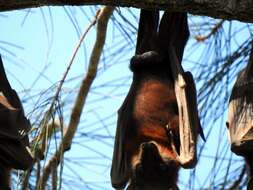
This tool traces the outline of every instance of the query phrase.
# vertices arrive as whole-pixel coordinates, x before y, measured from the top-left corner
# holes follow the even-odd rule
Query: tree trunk
[[[223,1],[217,0],[116,0],[118,1],[112,0],[53,0],[0,0],[0,11],[7,11],[20,9],[37,7],[46,6],[53,6],[74,5],[78,6],[83,5],[109,5],[125,7],[147,8],[154,9],[152,8],[163,9],[170,9],[174,11],[186,11],[192,14],[209,16],[223,19],[234,20],[234,19],[246,22],[253,22],[253,0],[221,0]]]

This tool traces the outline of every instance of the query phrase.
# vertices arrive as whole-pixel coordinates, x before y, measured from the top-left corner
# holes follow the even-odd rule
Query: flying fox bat
[[[229,134],[229,138],[231,145],[231,150],[238,155],[243,156],[245,160],[249,167],[250,181],[248,184],[248,189],[253,189],[253,43],[250,57],[246,68],[241,71],[238,75],[237,79],[232,91],[229,102],[228,116],[228,120],[226,124],[228,129]]]
[[[114,149],[111,172],[111,178],[112,186],[116,189],[124,189],[128,183],[127,190],[153,190],[178,189],[177,186],[178,171],[181,166],[185,168],[193,168],[196,164],[196,145],[197,135],[202,133],[198,116],[196,97],[196,92],[193,78],[190,72],[184,72],[181,65],[184,49],[189,36],[189,33],[186,13],[173,13],[166,11],[162,18],[158,29],[159,15],[159,11],[153,11],[141,10],[137,40],[136,49],[136,55],[130,60],[130,68],[133,73],[133,80],[128,94],[118,112],[118,117]]]
[[[30,124],[29,120],[25,117],[23,108],[20,100],[15,90],[12,89],[10,85],[6,76],[1,57],[0,55],[0,153],[0,189],[9,189],[9,183],[10,171],[12,168],[16,169],[20,169],[24,170],[29,168],[33,162],[33,158],[30,151],[29,146],[29,142],[27,134],[30,128]]]

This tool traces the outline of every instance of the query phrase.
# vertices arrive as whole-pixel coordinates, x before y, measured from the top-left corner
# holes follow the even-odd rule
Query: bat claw
[[[173,132],[172,132],[171,128],[168,128],[167,131],[168,129],[168,133],[171,140],[171,146],[173,151],[176,155],[177,158],[179,158],[179,155],[176,149],[175,145]],[[166,127],[167,128],[167,126],[170,124],[167,124]]]

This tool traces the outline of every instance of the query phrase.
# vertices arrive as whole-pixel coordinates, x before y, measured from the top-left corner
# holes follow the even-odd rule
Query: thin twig
[[[216,33],[220,27],[221,27],[225,20],[222,20],[216,24],[209,33],[205,36],[200,36],[202,35],[195,36],[195,38],[198,42],[202,42],[206,40]]]
[[[65,151],[69,150],[74,136],[76,132],[78,124],[79,124],[80,118],[86,99],[88,93],[91,85],[96,75],[99,61],[102,51],[105,42],[106,32],[108,21],[115,7],[106,6],[98,13],[97,18],[97,32],[96,41],[90,59],[88,71],[82,82],[81,86],[78,93],[74,107],[72,111],[69,125],[67,130],[61,142],[59,147],[51,158],[46,165],[41,176],[39,181],[40,181],[37,189],[44,190],[47,181],[52,170],[52,165],[56,164],[58,165],[62,156]]]
[[[44,120],[43,118],[43,123],[41,132],[39,136],[41,136],[41,137],[37,139],[42,139],[42,148],[41,153],[44,153],[47,141],[47,135],[48,127],[47,123],[49,122],[50,118],[50,116],[52,113],[53,112],[55,103],[59,97],[62,87],[68,74],[73,63],[77,53],[85,37],[89,31],[96,23],[98,14],[99,14],[99,11],[98,11],[94,19],[82,35],[78,43],[76,49],[75,47],[74,52],[71,58],[64,74],[63,75],[62,79],[61,79],[58,87],[55,94],[51,104],[48,110],[45,115]]]
[[[57,172],[57,165],[55,162],[52,166],[52,190],[57,190],[58,179]]]
[[[35,148],[35,157],[42,157],[43,153],[44,154],[47,141],[48,126],[47,123],[49,122],[51,114],[52,113],[54,109],[55,103],[57,100],[61,91],[63,85],[69,72],[71,67],[73,63],[77,53],[84,39],[89,31],[96,23],[98,12],[94,19],[82,35],[75,49],[67,67],[60,82],[55,94],[50,106],[44,117],[41,131],[37,139],[40,139],[42,143],[39,150],[36,150],[36,145]],[[29,180],[30,174],[29,176],[28,173],[25,176],[23,185],[22,189],[27,189],[27,187],[28,183],[24,183]],[[35,158],[38,159],[40,158]]]

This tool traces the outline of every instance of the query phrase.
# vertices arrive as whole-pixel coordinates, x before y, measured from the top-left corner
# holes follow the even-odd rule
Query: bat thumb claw
[[[168,132],[171,140],[171,145],[172,149],[175,154],[178,159],[179,157],[179,155],[176,149],[174,140],[173,136],[174,137],[172,130],[168,130],[170,131]]]

